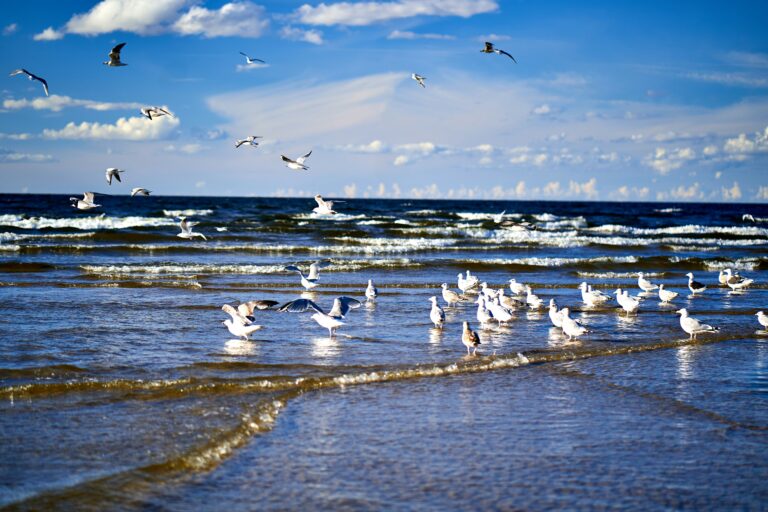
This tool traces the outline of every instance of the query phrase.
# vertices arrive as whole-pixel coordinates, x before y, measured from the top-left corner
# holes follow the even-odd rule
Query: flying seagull
[[[147,189],[139,187],[131,189],[131,197],[133,197],[137,195],[144,196],[149,196],[151,192],[151,191]]]
[[[160,117],[166,115],[171,116],[169,117],[174,117],[170,112],[160,107],[145,107],[140,109],[141,113],[146,117],[151,120],[154,118]]]
[[[255,140],[263,137],[259,136],[255,136],[251,135],[252,136],[249,136],[244,139],[236,140],[235,144],[235,148],[239,148],[242,145],[247,143],[250,147],[256,147],[260,144]]]
[[[315,195],[315,200],[318,206],[313,209],[313,213],[320,215],[336,214],[337,212],[333,210],[334,201],[324,200],[320,194]]]
[[[126,43],[120,43],[113,48],[109,54],[109,60],[103,62],[103,64],[112,67],[118,67],[128,65],[120,61],[120,53],[122,49]]]
[[[188,222],[184,216],[182,216],[179,224],[181,232],[177,234],[177,237],[188,239],[192,239],[196,237],[200,237],[204,240],[208,239],[201,233],[192,231],[192,227],[198,224],[198,222]]]
[[[72,206],[80,210],[89,210],[101,206],[101,205],[94,203],[94,192],[84,192],[84,195],[82,199],[78,199],[77,197],[69,197],[70,201],[74,201],[75,202]]]
[[[283,312],[304,312],[311,309],[316,312],[311,316],[319,325],[328,329],[331,337],[335,336],[335,331],[341,326],[346,324],[342,321],[350,309],[355,309],[360,307],[361,303],[356,299],[344,296],[335,297],[332,308],[329,313],[325,313],[321,307],[311,300],[307,299],[299,299],[286,303],[277,310]]]
[[[512,59],[512,61],[516,63],[515,59],[512,55],[505,51],[494,47],[493,43],[489,42],[485,42],[485,48],[479,51],[483,53],[495,53],[501,55],[505,55]]]
[[[283,268],[286,271],[293,271],[298,272],[301,278],[301,283],[305,288],[306,290],[310,290],[318,286],[319,274],[319,269],[330,264],[327,262],[322,262],[318,261],[311,264],[309,268],[309,273],[306,277],[300,268],[294,265],[290,265]]]
[[[425,81],[426,77],[421,76],[415,73],[411,74],[411,78],[417,82],[422,88],[425,88],[424,79]]]
[[[35,80],[40,81],[42,85],[46,96],[49,96],[49,93],[47,81],[39,76],[35,75],[24,69],[18,69],[11,72],[8,76],[15,76],[21,74],[25,74],[31,80]]]
[[[298,170],[307,170],[310,168],[304,165],[304,161],[311,155],[312,151],[310,150],[308,153],[300,157],[295,160],[293,160],[283,155],[281,155],[282,160],[285,162],[287,167],[291,169]]]
[[[247,64],[251,65],[256,63],[257,62],[261,63],[266,64],[264,60],[259,59],[250,57],[245,53],[241,51],[242,52],[238,52],[242,55],[245,56]]]
[[[114,178],[119,182],[121,182],[120,173],[124,172],[126,171],[116,168],[108,168],[105,173],[108,184],[111,185],[112,181],[113,177]]]

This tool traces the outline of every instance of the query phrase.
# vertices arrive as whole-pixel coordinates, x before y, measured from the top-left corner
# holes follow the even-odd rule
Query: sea
[[[768,505],[768,334],[754,315],[768,308],[768,204],[728,204],[346,199],[333,205],[337,215],[315,215],[313,198],[137,197],[96,195],[97,210],[77,212],[62,195],[0,195],[0,508],[22,510],[765,510]],[[529,284],[540,298],[567,307],[591,332],[571,341],[552,325],[546,310],[517,309],[510,323],[478,325],[473,291],[454,307],[444,304],[440,284],[457,291],[457,274],[468,272],[510,296],[509,279]],[[306,313],[255,311],[255,322],[264,326],[247,342],[228,333],[221,305],[256,300],[310,299],[327,311],[339,295],[361,300],[333,338]],[[578,287],[582,281],[611,295],[618,287],[642,298],[638,314],[628,316],[614,301],[596,309],[583,303]],[[691,339],[679,326],[679,308],[720,330]],[[638,288],[637,273],[680,294],[670,305]],[[321,262],[319,286],[307,294],[289,264],[307,270],[312,262]],[[727,267],[755,281],[747,290],[733,291],[718,282],[718,273]],[[483,342],[469,357],[460,337],[467,320]],[[177,238],[179,217],[184,215],[207,240]],[[447,319],[441,330],[429,320],[431,296],[444,307]],[[689,271],[708,289],[694,297],[687,288]],[[368,302],[363,294],[370,278],[379,296]]]

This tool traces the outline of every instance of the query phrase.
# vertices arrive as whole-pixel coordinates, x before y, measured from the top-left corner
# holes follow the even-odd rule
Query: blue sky
[[[103,175],[107,166],[126,169],[124,183],[109,188],[147,187],[157,194],[364,197],[710,201],[768,202],[768,2],[521,2],[490,0],[411,0],[309,3],[288,1],[104,0],[100,2],[8,2],[0,13],[0,59],[7,72],[22,67],[49,80],[51,97],[45,97],[39,84],[18,76],[4,78],[0,116],[0,192],[77,193],[86,190],[109,191]],[[298,156],[312,149],[308,173],[285,169],[279,155]],[[122,69],[102,66],[111,47],[125,41]],[[138,109],[154,105],[168,107],[176,117],[146,120]],[[234,149],[234,140],[251,134],[265,137],[260,147]],[[487,39],[516,57],[517,65],[503,55],[479,53]],[[240,50],[267,61],[267,66],[247,66]],[[409,77],[414,71],[428,78],[424,90]]]

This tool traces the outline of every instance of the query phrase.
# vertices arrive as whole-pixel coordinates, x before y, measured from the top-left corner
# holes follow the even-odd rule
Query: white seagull
[[[567,335],[569,340],[584,334],[590,332],[587,328],[578,321],[570,317],[570,311],[568,307],[565,307],[561,309],[562,325],[563,332]]]
[[[432,321],[436,328],[442,328],[446,318],[444,310],[437,304],[437,297],[435,296],[428,298],[432,305],[430,313],[430,320]]]
[[[664,284],[659,284],[658,294],[661,302],[665,303],[669,303],[676,298],[680,294],[677,292],[669,291],[664,288]]]
[[[726,280],[726,284],[734,291],[746,288],[754,282],[754,280],[750,278],[745,278],[738,275],[733,275],[732,270],[728,267],[725,271],[727,279]]]
[[[121,182],[120,174],[126,171],[116,168],[108,168],[105,173],[107,184],[111,185],[113,178],[120,182]]]
[[[480,338],[477,333],[470,329],[469,322],[465,321],[463,323],[462,342],[467,348],[467,354],[470,355],[470,348],[473,348],[475,350],[471,353],[475,355],[477,347],[481,344]]]
[[[768,330],[768,315],[767,315],[762,311],[758,311],[756,314],[758,322],[764,329]]]
[[[563,326],[563,317],[562,310],[558,310],[558,307],[554,298],[551,298],[549,304],[549,316],[552,323],[555,327],[562,328]]]
[[[245,53],[241,51],[242,52],[238,52],[242,55],[245,56],[247,64],[252,65],[252,64],[256,64],[257,62],[261,63],[266,64],[265,61],[257,58],[253,58],[249,56]]]
[[[658,289],[658,286],[652,283],[644,277],[644,273],[639,271],[638,276],[638,285],[640,289],[644,292],[649,292]]]
[[[126,43],[120,43],[113,48],[109,54],[109,60],[103,62],[103,64],[112,67],[126,66],[127,64],[121,62],[120,57],[120,53],[122,49]]]
[[[174,117],[172,113],[164,108],[158,107],[145,107],[140,109],[141,113],[146,117],[151,120],[154,118],[160,117],[166,115],[170,117]]]
[[[442,292],[442,296],[446,303],[450,306],[454,305],[462,300],[462,297],[456,292],[449,289],[447,283],[441,284]]]
[[[324,262],[315,262],[310,265],[308,275],[304,275],[301,269],[294,265],[285,266],[283,270],[298,272],[301,278],[301,283],[305,288],[306,290],[310,290],[318,286],[319,274],[319,269],[328,265],[330,263]]]
[[[459,289],[464,293],[471,289],[475,287],[479,284],[479,280],[476,276],[472,276],[469,270],[466,271],[466,279],[462,273],[457,274],[457,284]]]
[[[703,293],[707,288],[707,286],[699,282],[694,280],[694,274],[689,272],[685,275],[689,278],[688,286],[692,294]]]
[[[235,321],[231,319],[227,319],[221,323],[227,327],[230,333],[239,338],[243,338],[245,340],[250,340],[250,335],[259,330],[263,328],[263,326],[254,324],[244,325]]]
[[[196,237],[200,237],[204,240],[208,240],[207,239],[204,234],[197,232],[192,232],[192,227],[198,224],[198,222],[188,222],[186,216],[181,216],[179,225],[181,230],[177,235],[177,237],[188,239],[193,239]]]
[[[422,88],[425,88],[424,79],[425,81],[426,77],[421,76],[415,73],[411,74],[411,78],[417,82]]]
[[[336,330],[341,326],[345,325],[343,320],[350,309],[355,309],[361,306],[360,301],[346,296],[341,296],[334,299],[333,306],[329,313],[325,313],[321,307],[311,300],[307,299],[299,299],[286,303],[277,310],[283,312],[304,312],[311,309],[316,312],[311,316],[319,325],[328,329],[331,337],[335,335]]]
[[[225,313],[229,314],[231,318],[233,323],[239,324],[244,326],[246,325],[250,325],[254,322],[248,317],[250,315],[245,315],[239,310],[228,304],[224,304],[221,308]]]
[[[69,197],[70,201],[76,201],[72,206],[80,210],[88,210],[102,206],[94,203],[94,192],[84,192],[84,195],[82,199],[78,199],[77,197]]]
[[[543,300],[533,293],[532,288],[526,284],[526,303],[533,309],[540,309],[543,305]]]
[[[483,53],[495,53],[501,55],[505,55],[512,59],[513,62],[517,63],[515,59],[512,55],[505,51],[494,47],[493,43],[489,42],[485,42],[485,48],[479,51]]]
[[[689,316],[689,313],[685,307],[675,312],[681,315],[680,320],[680,324],[683,330],[690,335],[690,339],[695,339],[696,335],[702,333],[718,332],[719,328],[707,324],[703,324],[698,320]]]
[[[313,213],[320,215],[330,215],[338,213],[333,210],[334,201],[324,200],[320,194],[317,194],[314,198],[318,206],[313,209]]]
[[[300,157],[295,160],[293,160],[281,154],[281,158],[285,163],[287,167],[294,170],[307,170],[310,168],[304,164],[305,160],[311,155],[312,151],[311,149],[308,153]]]
[[[526,285],[523,283],[519,283],[513,278],[509,280],[509,286],[510,290],[513,295],[522,295],[526,293]]]
[[[365,295],[368,300],[372,300],[376,298],[378,295],[378,291],[376,287],[374,286],[373,282],[370,278],[368,281],[368,285],[365,292]]]
[[[622,291],[620,287],[614,292],[617,296],[617,301],[624,311],[626,311],[628,316],[632,313],[636,313],[639,309],[640,301],[634,297],[630,297],[627,291]]]
[[[581,291],[582,298],[583,302],[590,306],[598,306],[610,301],[611,297],[602,292],[598,290],[592,290],[586,282],[582,282],[579,287]]]
[[[503,220],[503,216],[505,215],[506,211],[507,210],[503,210],[502,212],[496,215],[494,215],[493,219],[496,224],[501,224]]]
[[[483,328],[486,323],[490,322],[493,318],[492,314],[487,308],[485,304],[485,299],[481,294],[475,302],[478,306],[476,313],[476,318]]]
[[[495,297],[487,301],[487,307],[495,320],[500,323],[504,323],[505,324],[509,322],[514,318],[510,310],[509,310],[501,304],[499,296],[495,296]]]
[[[258,147],[259,143],[256,139],[264,137],[251,135],[244,139],[240,139],[235,141],[235,148],[238,148],[243,145],[247,143],[249,147]]]
[[[46,96],[49,96],[49,92],[48,85],[46,80],[24,69],[18,69],[11,72],[8,76],[15,76],[20,74],[24,74],[31,80],[35,80],[39,81],[42,85]]]
[[[151,192],[150,190],[144,188],[138,187],[131,189],[131,197],[133,197],[137,195],[144,196],[149,196]]]
[[[255,301],[249,301],[238,305],[237,310],[240,314],[250,320],[252,320],[253,314],[255,310],[267,310],[279,304],[277,301],[269,300],[257,300]]]

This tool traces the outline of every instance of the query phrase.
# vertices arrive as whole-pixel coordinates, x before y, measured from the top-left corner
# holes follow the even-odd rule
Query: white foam
[[[764,236],[768,237],[768,229],[751,226],[710,226],[694,225],[674,226],[658,228],[637,228],[629,226],[608,224],[589,228],[586,230],[603,233],[616,233],[642,235],[670,235],[693,234],[726,234],[744,236]]]
[[[654,212],[661,213],[677,213],[682,211],[682,209],[680,208],[665,208],[661,209],[654,209]]]
[[[213,209],[194,209],[172,210],[165,210],[164,208],[163,213],[166,217],[177,217],[184,216],[188,217],[197,216],[205,216],[209,215],[213,213]]]
[[[140,227],[170,226],[176,224],[172,219],[134,216],[122,217],[109,217],[105,215],[82,217],[71,217],[59,218],[37,217],[26,218],[18,215],[6,214],[0,216],[0,225],[22,229],[62,229],[66,228],[84,230],[113,230]]]
[[[734,270],[755,270],[761,265],[761,259],[757,258],[745,258],[726,261],[719,261],[713,260],[704,262],[704,267],[710,271],[716,271],[725,270],[726,268],[730,268]]]
[[[573,265],[603,263],[636,263],[640,260],[634,256],[620,256],[618,257],[571,258],[540,257],[518,258],[469,259],[461,261],[464,263],[477,264],[506,265],[519,265],[543,267],[559,267]]]

